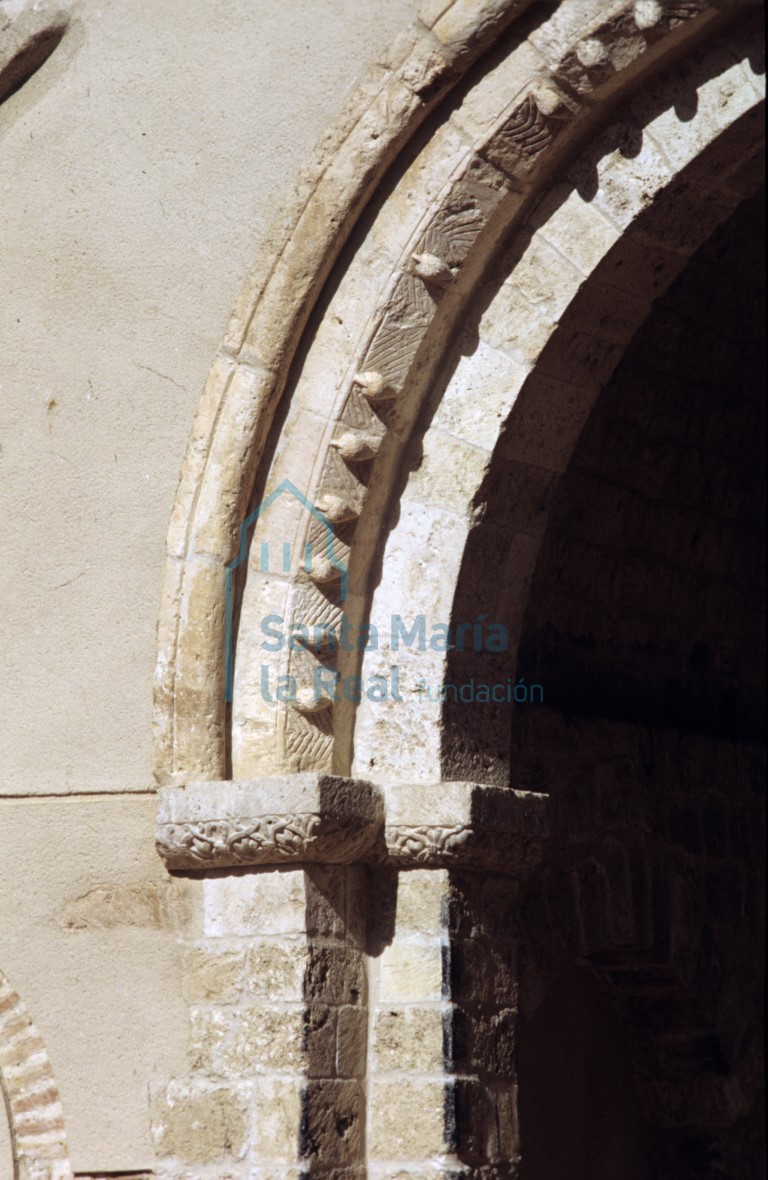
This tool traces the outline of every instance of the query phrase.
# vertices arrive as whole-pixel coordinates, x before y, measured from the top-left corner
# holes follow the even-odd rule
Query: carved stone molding
[[[156,832],[156,847],[170,869],[207,869],[290,862],[348,863],[361,858],[373,845],[382,828],[384,816],[383,798],[377,788],[368,782],[311,774],[300,774],[271,779],[196,783],[161,789]]]
[[[508,832],[486,831],[467,825],[444,826],[436,825],[399,825],[386,827],[384,837],[386,848],[385,862],[401,868],[436,868],[457,867],[506,873],[514,873],[537,862],[543,850],[544,840],[528,840],[515,833],[516,839],[511,840]]]
[[[156,777],[160,783],[180,782],[190,773],[211,778],[224,773],[226,743],[224,698],[220,662],[224,632],[223,612],[216,608],[197,632],[202,660],[191,653],[189,627],[179,619],[197,619],[201,601],[222,601],[223,567],[236,550],[238,529],[251,493],[250,481],[243,478],[258,462],[295,353],[314,303],[356,222],[388,168],[421,124],[476,60],[528,6],[531,0],[449,0],[427,9],[393,46],[387,60],[376,65],[364,78],[321,143],[291,197],[282,208],[266,251],[273,259],[267,267],[261,254],[236,306],[201,399],[184,464],[168,536],[168,551],[159,626],[159,648],[155,682]],[[242,414],[243,398],[250,408]]]
[[[536,864],[543,853],[548,833],[548,796],[467,782],[446,782],[435,785],[399,786],[387,789],[387,819],[384,836],[386,862],[401,867],[457,867],[515,874]]]
[[[458,867],[516,873],[536,863],[544,850],[548,829],[546,796],[468,783],[393,786],[383,792],[367,781],[301,773],[272,779],[191,784],[161,789],[156,834],[156,847],[170,870],[200,870],[303,862],[348,863],[355,861],[418,868]]]

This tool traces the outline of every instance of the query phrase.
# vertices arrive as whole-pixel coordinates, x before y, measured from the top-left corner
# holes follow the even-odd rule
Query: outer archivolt
[[[347,376],[323,412],[327,415],[307,492],[314,502],[338,509],[339,525],[354,533],[356,516],[365,515],[366,552],[373,554],[389,495],[422,399],[441,359],[446,341],[499,241],[524,220],[551,185],[554,171],[583,134],[595,132],[606,100],[636,88],[663,61],[739,16],[738,6],[723,12],[705,5],[579,3],[577,30],[559,13],[567,8],[573,23],[574,5],[564,4],[513,52],[522,62],[513,98],[488,97],[478,133],[458,126],[466,148],[452,172],[441,159],[426,182],[420,221],[404,242],[401,224],[394,225],[388,252],[393,267],[354,352],[338,359]],[[222,679],[223,641],[220,623],[224,563],[229,559],[265,438],[308,314],[343,240],[388,163],[431,106],[435,86],[443,94],[472,56],[493,43],[520,6],[455,4],[415,36],[412,49],[373,98],[369,88],[359,100],[359,116],[323,167],[264,288],[248,293],[212,371],[196,423],[173,519],[161,620],[156,702],[158,779],[163,782],[222,777],[227,773],[227,727]],[[335,724],[287,709],[274,733],[273,766],[245,765],[236,773],[328,767]],[[294,610],[333,601],[333,588],[298,575],[289,591]],[[357,432],[374,441],[375,497],[355,475]],[[389,133],[385,154],[364,168],[363,135],[384,129]],[[359,567],[359,597],[367,595],[366,574],[351,537],[352,568]],[[324,207],[323,221],[345,232],[319,234],[314,210]],[[471,7],[473,36],[455,23]],[[350,182],[356,169],[365,175],[362,184]],[[301,656],[305,663],[322,656],[310,651]],[[408,398],[397,397],[408,383]]]

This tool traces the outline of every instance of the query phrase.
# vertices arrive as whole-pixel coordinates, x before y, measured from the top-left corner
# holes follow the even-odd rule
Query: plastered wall
[[[0,964],[19,991],[46,1040],[63,1097],[74,1171],[135,1170],[151,1163],[147,1091],[155,1072],[178,1073],[187,1037],[174,926],[184,913],[183,889],[170,889],[153,846],[154,801],[151,786],[151,685],[165,533],[188,433],[210,362],[236,296],[297,173],[360,73],[416,13],[414,0],[361,5],[358,0],[216,0],[75,0],[67,33],[43,66],[0,106],[0,617]],[[23,8],[19,0],[0,0],[0,15]],[[0,1177],[11,1166],[0,1132]]]
[[[183,2],[179,0],[80,0],[65,38],[38,73],[0,107],[0,394],[3,410],[0,593],[3,615],[3,674],[0,690],[0,794],[144,790],[150,780],[151,682],[160,577],[168,519],[192,417],[214,352],[247,271],[298,171],[359,74],[416,12],[414,0],[388,0],[386,5],[334,0]]]

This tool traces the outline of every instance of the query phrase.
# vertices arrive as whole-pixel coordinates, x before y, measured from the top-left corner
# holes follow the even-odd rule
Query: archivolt
[[[408,532],[409,491],[400,499],[400,524],[390,538],[374,613],[450,604],[472,507],[501,425],[564,312],[586,279],[621,241],[634,250],[643,245],[625,232],[637,216],[701,151],[760,100],[735,8],[723,13],[699,4],[565,2],[548,18],[512,28],[500,61],[480,69],[382,205],[332,295],[300,372],[284,424],[274,437],[274,459],[258,472],[258,486],[268,493],[287,478],[317,505],[334,526],[338,557],[350,564],[350,599],[342,605],[333,571],[321,563],[305,574],[300,556],[313,537],[305,514],[291,501],[257,524],[259,541],[294,541],[292,570],[286,578],[249,570],[239,629],[232,751],[234,775],[327,766],[337,735],[336,768],[349,771],[354,707],[330,709],[310,691],[288,708],[265,702],[257,672],[264,661],[259,620],[268,613],[305,622],[366,621],[392,499],[398,500],[405,450],[452,334],[500,244],[530,221],[515,247],[512,295],[527,356],[496,348],[492,365],[507,366],[502,401],[493,407],[492,429],[479,425],[477,403],[448,401],[416,480],[450,461],[451,448],[461,448],[463,479],[446,481],[446,497],[460,500],[445,530]],[[206,389],[186,462],[171,531],[158,664],[158,773],[161,780],[224,777],[227,767],[224,698],[224,564],[232,557],[273,413],[311,308],[349,230],[392,155],[434,103],[432,87],[447,88],[474,55],[494,42],[521,5],[458,1],[418,40],[417,47],[354,126],[319,180],[265,286],[236,317]],[[717,48],[688,75],[639,102],[634,118],[594,153],[589,174],[557,186],[582,143],[597,136],[620,100],[694,44],[718,32]],[[401,710],[358,711],[358,747],[363,769],[387,746],[386,727],[404,725],[435,743],[439,719]],[[308,685],[328,655],[321,639],[294,653],[279,652],[272,668]],[[363,162],[377,136],[389,145],[365,169],[362,187],[349,178],[350,161]],[[562,460],[591,402],[585,396],[566,420]],[[612,350],[604,348],[590,375],[590,389],[610,371]],[[738,183],[718,189],[720,217],[738,200]],[[439,753],[432,749],[416,776],[439,777]],[[382,649],[368,659],[368,674],[390,659]],[[620,139],[640,132],[640,151]],[[430,581],[432,569],[441,574],[438,599]],[[547,409],[540,397],[533,400],[533,418]]]
[[[9,1117],[17,1180],[71,1180],[72,1176],[69,1161],[62,1106],[45,1045],[23,1003],[0,971],[0,1079]]]
[[[508,627],[509,648],[498,656],[399,650],[400,688],[424,682],[433,686],[469,681],[501,683],[513,672],[522,619],[551,503],[581,431],[600,392],[657,297],[663,294],[694,252],[761,179],[762,115],[725,43],[645,91],[569,170],[565,183],[551,190],[513,241],[497,270],[507,281],[492,280],[467,328],[480,338],[463,357],[461,341],[446,366],[451,376],[432,390],[431,420],[419,442],[420,452],[399,498],[399,517],[383,547],[384,584],[374,592],[369,619],[386,634],[392,602],[406,604],[409,614],[458,625],[483,612]],[[455,778],[507,784],[509,775],[510,711],[507,705],[474,709],[411,691],[404,703],[360,704],[355,721],[355,773],[429,782]],[[670,81],[678,93],[698,94],[698,110],[688,124],[680,124],[670,111]],[[436,551],[415,579],[397,555],[426,546]],[[392,657],[382,645],[365,658],[365,678],[384,672]],[[420,735],[420,743],[392,740],[398,729]]]

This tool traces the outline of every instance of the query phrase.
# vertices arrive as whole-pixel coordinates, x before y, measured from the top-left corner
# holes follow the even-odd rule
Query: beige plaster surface
[[[5,1105],[0,1094],[0,1180],[12,1180],[13,1174],[13,1161],[10,1134]]]
[[[0,801],[0,829],[4,851],[0,864],[0,954],[4,970],[28,1008],[46,1044],[63,1103],[74,1171],[135,1170],[152,1165],[147,1098],[149,1084],[184,1069],[187,1017],[182,995],[178,931],[190,909],[186,882],[170,880],[153,848],[156,800],[150,795],[126,797],[103,796],[86,799]]]
[[[0,548],[0,794],[141,790],[150,783],[151,683],[165,536],[188,433],[209,366],[247,272],[302,165],[358,77],[417,12],[414,0],[360,4],[358,0],[223,0],[213,5],[196,0],[74,0],[72,25],[50,59],[0,109],[0,402],[2,406]]]

